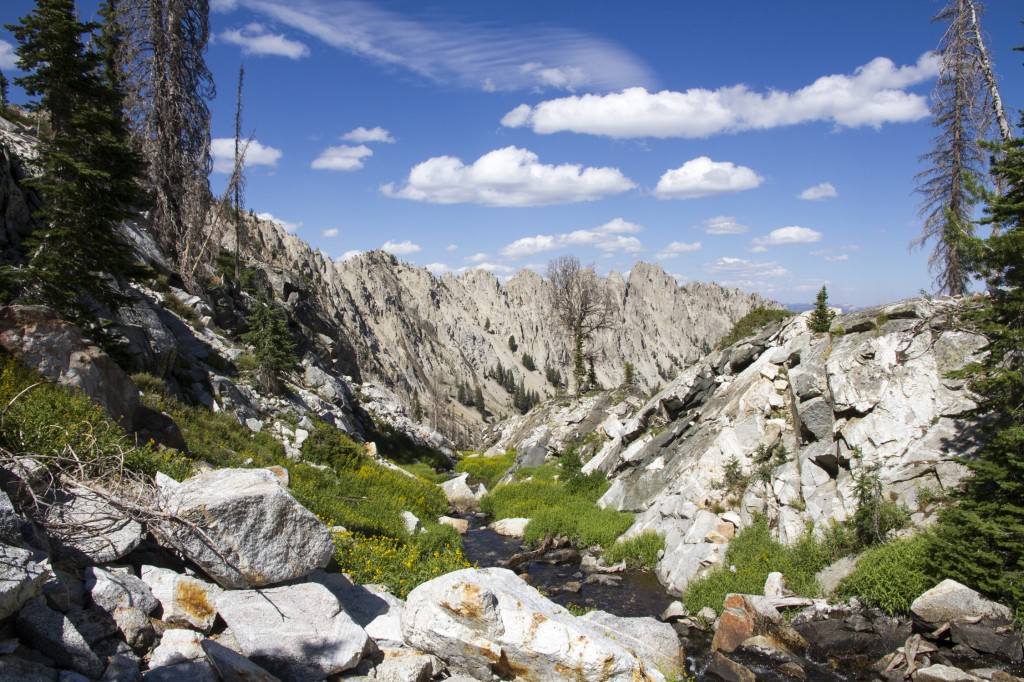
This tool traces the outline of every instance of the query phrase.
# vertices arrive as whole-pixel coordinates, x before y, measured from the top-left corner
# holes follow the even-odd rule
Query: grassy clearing
[[[459,473],[469,473],[470,477],[484,483],[488,490],[493,489],[504,474],[513,464],[517,455],[516,450],[508,450],[505,455],[491,457],[477,456],[464,457],[456,464],[455,471]]]
[[[681,599],[691,613],[697,613],[701,608],[710,607],[719,612],[728,593],[762,594],[768,574],[775,571],[783,573],[787,587],[800,596],[812,597],[818,595],[820,588],[814,575],[833,559],[828,548],[808,533],[792,546],[785,546],[771,537],[767,519],[762,517],[740,532],[729,545],[723,564],[704,577],[691,581],[684,592]]]
[[[603,560],[608,564],[615,564],[624,561],[629,568],[652,570],[657,563],[659,552],[665,549],[665,538],[663,534],[653,530],[648,529],[634,536],[615,542],[608,547],[603,556]]]
[[[608,483],[600,473],[584,476],[579,471],[578,458],[575,465],[570,462],[573,452],[562,456],[561,463],[544,465],[535,469],[523,469],[516,472],[519,480],[496,488],[481,500],[481,509],[496,519],[522,517],[531,518],[525,532],[524,541],[528,544],[535,544],[548,534],[569,536],[581,547],[596,545],[608,547],[632,524],[632,514],[596,507],[596,501],[607,489]]]

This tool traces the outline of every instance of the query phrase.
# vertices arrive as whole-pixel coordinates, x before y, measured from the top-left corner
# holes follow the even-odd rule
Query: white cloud
[[[464,261],[469,263],[476,264],[485,263],[490,258],[488,254],[481,252],[465,258]]]
[[[798,195],[798,199],[814,201],[838,197],[837,189],[829,182],[824,182],[804,190]]]
[[[457,244],[450,244],[445,247],[446,252],[452,252],[456,251],[459,247]]]
[[[674,241],[655,255],[658,260],[665,260],[677,257],[682,254],[696,251],[702,248],[701,242],[686,243],[682,242]]]
[[[770,246],[805,244],[816,243],[823,237],[822,233],[810,228],[795,226],[789,226],[772,230],[767,236],[756,238],[752,241],[754,251],[763,251]]]
[[[228,12],[237,8],[239,0],[210,0],[210,7],[213,12]]]
[[[513,267],[503,264],[488,262],[485,262],[463,267],[453,271],[460,274],[473,270],[485,270],[497,274],[511,274],[517,271]]]
[[[754,261],[746,259],[731,257],[723,257],[704,267],[709,274],[722,278],[719,283],[726,286],[734,286],[747,289],[764,288],[764,280],[791,277],[791,272],[774,261]]]
[[[825,256],[825,260],[831,262],[844,262],[849,260],[848,254],[842,254],[836,255]]]
[[[350,250],[343,253],[336,261],[340,263],[352,259],[364,252],[360,250]]]
[[[680,168],[667,171],[660,179],[653,193],[659,198],[688,199],[711,196],[742,191],[756,188],[765,180],[751,169],[744,166],[738,166],[730,162],[716,162],[704,156],[686,162]]]
[[[832,249],[822,249],[820,250],[810,251],[809,254],[814,257],[820,257],[829,262],[844,262],[849,260],[849,253],[835,254]],[[843,250],[846,251],[856,250],[860,247],[844,247]]]
[[[341,145],[326,148],[312,163],[311,168],[321,170],[349,171],[364,168],[363,159],[372,156],[373,151],[364,145],[354,146]]]
[[[423,267],[433,274],[438,277],[451,270],[450,269],[449,266],[443,263],[436,262],[432,263],[429,263],[424,266]]]
[[[257,214],[257,218],[275,223],[282,227],[288,233],[294,233],[302,226],[302,222],[292,222],[280,219],[267,212]]]
[[[716,235],[723,234],[740,234],[745,233],[750,229],[746,226],[738,222],[734,216],[715,216],[704,221],[698,225],[698,228],[703,230],[708,234]]]
[[[281,150],[265,145],[254,139],[245,146],[244,167],[259,166],[274,167],[283,155]],[[211,141],[211,154],[213,158],[213,171],[221,173],[231,173],[234,167],[235,149],[235,138],[216,138]]]
[[[449,156],[434,157],[415,166],[410,172],[404,187],[398,188],[391,182],[380,188],[386,196],[440,204],[470,203],[491,206],[541,206],[594,200],[634,188],[635,184],[615,168],[584,168],[579,165],[565,164],[557,166],[542,164],[536,154],[528,150],[512,146],[487,153],[467,167],[459,158]]]
[[[225,30],[216,36],[218,40],[241,47],[243,55],[259,55],[283,56],[293,59],[298,59],[308,56],[310,52],[308,47],[304,43],[290,39],[280,34],[269,33],[265,26],[257,22],[252,22],[241,28]]]
[[[391,135],[389,131],[379,126],[369,129],[361,126],[342,136],[342,140],[361,144],[369,142],[390,143],[394,143],[395,139]]]
[[[506,27],[458,22],[444,18],[428,22],[381,8],[379,4],[365,1],[327,2],[320,0],[290,0],[283,2],[264,0],[234,0],[240,5],[314,37],[342,51],[363,57],[391,68],[405,68],[431,81],[487,91],[544,88],[610,90],[653,83],[654,79],[648,66],[636,56],[613,42],[576,31],[547,26],[511,24]]]
[[[405,240],[401,242],[397,242],[389,240],[380,247],[383,251],[396,255],[401,255],[401,256],[414,254],[420,252],[422,248],[409,240]]]
[[[0,40],[0,69],[7,70],[13,70],[17,68],[17,56],[15,53],[14,45],[3,40]]]
[[[339,232],[339,228],[330,228],[322,231],[322,236],[328,238],[332,238],[338,236]]]
[[[644,229],[619,217],[597,228],[577,230],[572,232],[522,238],[503,247],[499,253],[503,258],[519,258],[543,252],[556,250],[572,246],[586,246],[598,249],[606,254],[621,252],[635,254],[643,251],[643,244],[635,237],[623,236],[640,232]]]
[[[793,92],[771,90],[764,93],[753,92],[743,84],[711,90],[694,88],[684,92],[666,91],[652,93],[641,87],[632,87],[616,93],[573,96],[545,101],[535,106],[520,105],[504,116],[501,122],[508,127],[530,126],[536,133],[572,132],[613,137],[701,138],[724,133],[773,128],[815,121],[830,121],[840,127],[870,126],[878,129],[884,124],[917,121],[930,115],[928,97],[907,92],[906,88],[926,81],[938,75],[939,58],[928,52],[913,65],[898,67],[888,58],[879,57],[853,71],[853,75],[832,75],[820,77],[808,86]]]

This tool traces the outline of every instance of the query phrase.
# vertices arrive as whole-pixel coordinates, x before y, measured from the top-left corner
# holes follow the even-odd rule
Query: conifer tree
[[[270,305],[265,296],[261,294],[256,303],[254,311],[247,319],[249,331],[242,335],[242,339],[253,346],[253,353],[256,364],[256,378],[263,390],[269,392],[279,390],[282,374],[290,370],[295,362],[295,345],[282,312]]]
[[[28,240],[27,266],[14,274],[24,296],[53,306],[72,319],[82,322],[92,317],[96,302],[115,307],[121,300],[114,277],[131,271],[130,248],[117,236],[116,224],[132,215],[141,163],[128,144],[121,114],[121,96],[102,72],[103,54],[86,50],[83,38],[97,29],[96,25],[79,22],[73,0],[37,0],[35,10],[21,19],[21,24],[7,26],[18,41],[19,66],[26,74],[16,79],[30,97],[38,97],[32,108],[49,116],[49,132],[41,136],[39,148],[39,175],[30,181],[44,199],[37,215],[45,225]]]
[[[989,294],[968,317],[988,339],[985,358],[967,367],[964,373],[978,400],[977,427],[982,444],[977,458],[961,460],[973,472],[955,496],[955,503],[942,512],[934,534],[932,551],[926,553],[935,577],[953,578],[998,599],[1020,613],[1024,607],[1024,141],[1020,137],[999,145],[992,171],[1005,187],[1004,195],[989,194],[986,221],[998,223],[1002,229],[983,242],[976,239],[963,242],[972,271],[990,283]]]
[[[1,69],[0,72],[0,106],[6,107],[8,103],[8,94],[9,82]]]
[[[823,285],[816,297],[816,305],[808,321],[808,327],[812,332],[819,333],[825,333],[829,331],[835,314],[828,306],[828,300],[827,287]]]

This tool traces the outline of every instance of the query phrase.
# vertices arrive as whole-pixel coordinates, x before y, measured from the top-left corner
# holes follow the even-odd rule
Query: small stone
[[[442,525],[446,525],[455,529],[460,535],[465,534],[468,530],[469,523],[467,519],[462,519],[446,516],[442,516],[438,518],[438,523]]]

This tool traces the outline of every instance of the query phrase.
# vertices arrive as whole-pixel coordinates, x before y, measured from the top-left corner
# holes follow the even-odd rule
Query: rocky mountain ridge
[[[504,283],[487,270],[472,270],[461,275],[446,273],[438,279],[425,269],[412,266],[384,252],[367,252],[340,263],[329,259],[271,221],[249,219],[249,265],[262,273],[298,323],[309,327],[323,344],[320,355],[333,358],[339,370],[358,378],[367,377],[392,389],[411,405],[414,391],[425,404],[439,395],[458,419],[478,424],[476,411],[451,401],[459,384],[481,387],[488,409],[498,417],[514,413],[509,393],[487,375],[497,365],[512,371],[517,382],[545,397],[556,393],[544,374],[549,366],[568,376],[568,347],[550,312],[545,280],[534,271],[522,270]],[[704,282],[680,285],[657,265],[638,262],[626,277],[612,271],[606,281],[616,305],[616,327],[597,333],[594,343],[596,380],[605,387],[622,384],[627,361],[633,365],[636,385],[646,392],[669,381],[684,367],[696,360],[752,308],[772,304],[758,297]],[[523,364],[524,353],[531,357],[536,368],[530,371]],[[229,234],[223,245],[229,251],[235,247]]]

